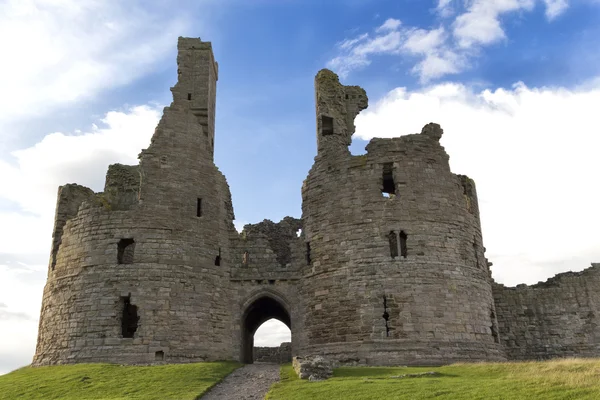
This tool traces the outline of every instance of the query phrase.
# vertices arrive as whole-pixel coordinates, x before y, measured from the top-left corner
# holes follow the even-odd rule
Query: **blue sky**
[[[301,217],[300,188],[316,154],[313,78],[318,70],[327,66],[339,73],[344,83],[365,87],[371,104],[356,120],[357,132],[350,150],[360,154],[371,137],[390,137],[417,132],[428,122],[439,122],[446,131],[443,138],[454,172],[470,175],[477,183],[482,215],[483,236],[496,280],[505,284],[534,283],[562,271],[583,269],[600,259],[600,244],[593,227],[600,224],[598,172],[599,127],[596,116],[600,97],[600,0],[392,0],[216,0],[188,1],[0,0],[0,108],[0,277],[0,374],[30,362],[35,344],[37,322],[50,245],[56,190],[59,184],[76,181],[100,192],[108,163],[136,163],[139,151],[146,147],[176,79],[176,37],[191,36],[211,41],[220,70],[218,83],[215,162],[225,174],[231,187],[237,226],[267,219],[277,221],[287,215]],[[265,343],[282,332],[273,325]]]

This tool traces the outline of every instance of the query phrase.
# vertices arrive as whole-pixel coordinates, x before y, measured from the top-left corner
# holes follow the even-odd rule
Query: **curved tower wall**
[[[303,218],[304,232],[311,251],[311,264],[305,267],[302,291],[306,304],[305,329],[308,341],[303,353],[326,354],[341,361],[374,364],[420,364],[475,360],[500,360],[505,358],[498,341],[490,274],[484,254],[475,187],[469,178],[451,173],[447,155],[439,142],[443,130],[436,124],[428,124],[420,134],[391,139],[374,139],[368,144],[366,156],[351,156],[347,149],[354,127],[352,122],[357,113],[366,107],[366,96],[361,88],[342,86],[333,72],[322,70],[316,78],[318,154],[303,187]],[[331,125],[327,118],[333,118],[333,131],[323,129],[324,125]],[[394,193],[384,198],[383,189]]]
[[[177,362],[232,358],[229,276],[227,266],[230,261],[227,242],[234,229],[230,192],[224,177],[213,164],[215,94],[217,71],[210,44],[196,39],[180,39],[178,45],[178,84],[172,89],[174,102],[166,108],[149,147],[140,154],[140,167],[110,166],[105,192],[97,195],[87,189],[72,185],[63,187],[59,196],[53,253],[43,299],[38,342],[33,365],[73,362],[104,361],[130,363],[164,361]]]

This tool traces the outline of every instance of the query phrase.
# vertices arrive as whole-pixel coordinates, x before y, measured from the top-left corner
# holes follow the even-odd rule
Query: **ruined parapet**
[[[287,217],[278,223],[273,223],[269,219],[257,224],[249,224],[244,227],[243,235],[249,235],[264,234],[267,238],[271,250],[276,255],[277,261],[282,267],[290,266],[292,259],[292,243],[297,237],[297,232],[302,228],[302,221],[291,217]]]
[[[234,259],[233,267],[231,274],[232,279],[255,280],[273,283],[277,280],[299,279],[301,267],[305,261],[305,247],[303,238],[298,235],[302,225],[301,220],[290,217],[286,217],[276,224],[268,219],[256,224],[247,224],[241,233],[233,242],[232,250]]]
[[[112,210],[127,210],[138,203],[140,180],[139,165],[131,166],[119,164],[113,164],[108,167],[103,195],[106,201]]]
[[[319,154],[349,154],[348,147],[351,143],[351,138],[355,131],[354,120],[358,113],[368,107],[368,100],[365,90],[357,86],[344,86],[339,81],[339,77],[332,71],[324,69],[317,73],[315,80],[315,88],[317,127],[317,145]]]
[[[94,191],[88,188],[77,184],[67,184],[58,188],[57,201],[55,213],[55,219],[52,237],[52,246],[49,267],[52,272],[56,266],[58,252],[61,244],[64,225],[70,219],[76,216],[80,206],[85,201],[92,201],[94,198]]]
[[[592,266],[580,272],[568,272],[559,274],[535,285],[521,285],[510,287],[494,283],[493,291],[497,314],[500,339],[505,348],[509,359],[523,360],[534,359],[546,359],[556,357],[597,357],[600,353],[600,337],[598,330],[600,323],[600,264],[592,264]]]

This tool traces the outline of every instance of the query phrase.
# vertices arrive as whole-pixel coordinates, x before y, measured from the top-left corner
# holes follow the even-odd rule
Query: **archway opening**
[[[291,319],[289,314],[285,307],[277,300],[271,297],[264,296],[251,303],[243,314],[242,323],[242,347],[241,362],[250,364],[254,362],[254,336],[258,329],[264,323],[272,319],[280,321],[291,330]]]

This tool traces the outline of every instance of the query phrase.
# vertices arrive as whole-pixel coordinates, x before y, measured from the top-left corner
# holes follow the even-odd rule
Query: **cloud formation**
[[[501,18],[506,14],[533,11],[536,0],[475,0],[466,2],[463,8],[450,0],[439,0],[435,11],[441,18],[437,27],[429,29],[404,26],[400,20],[390,18],[371,33],[363,33],[353,38],[346,39],[337,44],[338,54],[327,63],[327,67],[335,71],[344,79],[351,72],[368,66],[374,56],[389,55],[413,56],[415,64],[411,70],[424,84],[447,75],[460,73],[469,67],[469,61],[482,47],[491,45],[506,38]],[[567,0],[537,0],[545,5],[546,20],[551,21],[565,12],[569,5]]]
[[[356,118],[356,137],[367,140],[373,137],[392,137],[418,132],[428,122],[440,123],[445,132],[442,143],[451,157],[450,161],[453,172],[469,175],[477,184],[484,238],[488,258],[494,263],[493,276],[498,281],[509,285],[538,282],[565,270],[581,270],[600,260],[600,244],[596,230],[600,223],[600,209],[596,203],[599,197],[597,151],[600,147],[600,138],[593,127],[597,126],[595,106],[600,103],[600,80],[594,80],[580,88],[571,90],[551,87],[530,88],[519,82],[509,90],[503,89],[476,91],[461,84],[445,83],[410,92],[398,87]]]
[[[152,2],[153,13],[146,12],[148,4],[134,1],[105,0],[101,1],[81,0],[7,0],[0,3],[0,45],[2,60],[0,64],[0,106],[0,126],[34,116],[46,115],[60,107],[91,98],[102,90],[126,84],[145,74],[172,49],[177,36],[186,31],[189,24],[188,17],[184,14],[173,16],[169,9]]]

